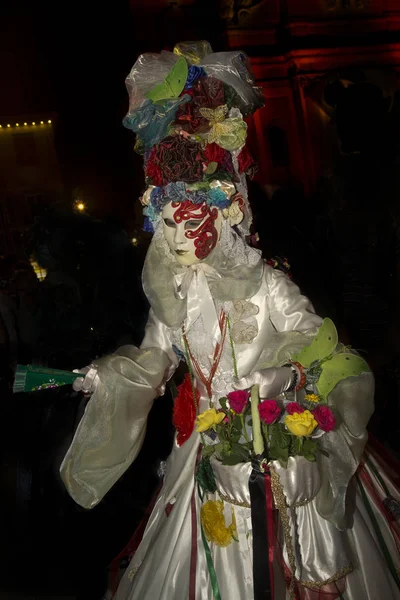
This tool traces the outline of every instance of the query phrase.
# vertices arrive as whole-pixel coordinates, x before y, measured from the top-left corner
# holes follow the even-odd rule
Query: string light
[[[1,123],[0,125],[0,129],[2,129],[6,127],[8,128],[19,127],[21,126],[21,123],[17,122],[13,124],[7,123],[3,125]],[[31,126],[35,126],[39,124],[39,122],[33,121],[29,123],[27,122],[23,122],[23,126],[27,127]],[[52,120],[48,119],[46,122],[42,120],[40,121],[40,125],[48,124],[52,124]]]

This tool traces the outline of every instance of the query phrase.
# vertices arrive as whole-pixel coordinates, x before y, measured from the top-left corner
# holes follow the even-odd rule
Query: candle
[[[256,455],[262,455],[264,450],[264,444],[262,436],[261,428],[261,424],[259,412],[258,408],[259,400],[259,385],[253,385],[251,389],[251,413],[252,417],[253,439],[253,445],[254,451]]]

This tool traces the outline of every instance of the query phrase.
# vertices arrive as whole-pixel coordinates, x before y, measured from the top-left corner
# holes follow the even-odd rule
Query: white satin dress
[[[330,395],[329,402],[339,416],[339,426],[330,435],[329,458],[323,457],[317,465],[300,457],[290,458],[287,470],[274,463],[285,494],[296,568],[295,577],[303,600],[317,600],[320,589],[332,593],[326,597],[348,600],[400,600],[400,592],[388,567],[368,509],[354,479],[367,439],[366,426],[372,411],[374,378],[368,373],[341,381]],[[145,434],[146,419],[154,398],[159,394],[179,363],[178,355],[185,352],[181,329],[167,328],[151,310],[141,349],[126,347],[99,363],[100,384],[91,399],[61,468],[62,477],[71,496],[86,509],[95,506],[138,454]],[[195,482],[195,470],[201,437],[195,431],[181,447],[175,443],[168,461],[164,481],[140,544],[119,585],[115,600],[212,600],[213,595],[200,528],[201,502]],[[240,301],[215,303],[229,315],[232,325],[232,339],[226,338],[220,363],[212,383],[213,401],[218,409],[218,399],[231,391],[234,372],[232,344],[240,377],[258,369],[282,365],[301,348],[311,343],[322,321],[294,283],[282,273],[265,265],[261,287],[253,297]],[[252,465],[224,466],[213,459],[218,491],[206,499],[224,499],[228,520],[233,506],[239,540],[225,547],[209,544],[222,600],[253,600],[252,532],[248,481]],[[209,373],[215,344],[199,317],[186,333],[190,348],[204,374]],[[372,495],[367,491],[368,499],[397,572],[400,565],[397,539]],[[288,570],[290,563],[281,526],[278,535],[284,563],[275,562],[275,600],[289,599],[281,568]],[[210,407],[203,383],[196,381],[200,395],[200,412]],[[381,473],[393,496],[397,494],[389,479]],[[383,500],[385,493],[377,490]]]

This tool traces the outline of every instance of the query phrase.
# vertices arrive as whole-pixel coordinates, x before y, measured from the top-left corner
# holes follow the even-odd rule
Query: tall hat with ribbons
[[[177,202],[189,201],[196,204],[206,203],[221,209],[231,225],[236,225],[243,236],[248,235],[251,222],[251,214],[247,197],[246,177],[254,174],[256,165],[246,145],[247,125],[244,118],[263,105],[262,91],[255,85],[248,57],[239,51],[213,53],[210,44],[205,41],[178,43],[172,52],[163,51],[159,54],[141,54],[126,79],[129,96],[129,110],[122,123],[136,134],[135,150],[144,157],[144,166],[147,188],[141,199],[145,217],[144,230],[153,231],[159,222],[163,206],[170,201]]]

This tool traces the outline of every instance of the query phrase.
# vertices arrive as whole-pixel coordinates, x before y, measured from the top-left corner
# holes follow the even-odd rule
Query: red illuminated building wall
[[[333,116],[335,107],[326,103],[325,90],[330,83],[337,82],[345,89],[353,85],[377,86],[381,92],[388,113],[398,110],[395,100],[400,66],[400,44],[397,40],[400,29],[400,3],[396,0],[250,0],[223,0],[210,4],[188,0],[153,0],[149,8],[144,3],[131,0],[131,9],[138,26],[136,32],[137,44],[145,50],[159,51],[163,47],[169,47],[184,34],[185,39],[204,37],[210,40],[215,50],[241,48],[251,56],[257,81],[264,90],[267,105],[249,121],[249,140],[260,164],[258,179],[261,183],[281,185],[288,184],[301,185],[306,194],[312,193],[321,177],[337,157],[344,151]],[[139,26],[146,14],[150,10],[152,26],[143,30]],[[365,106],[360,88],[360,104]]]

